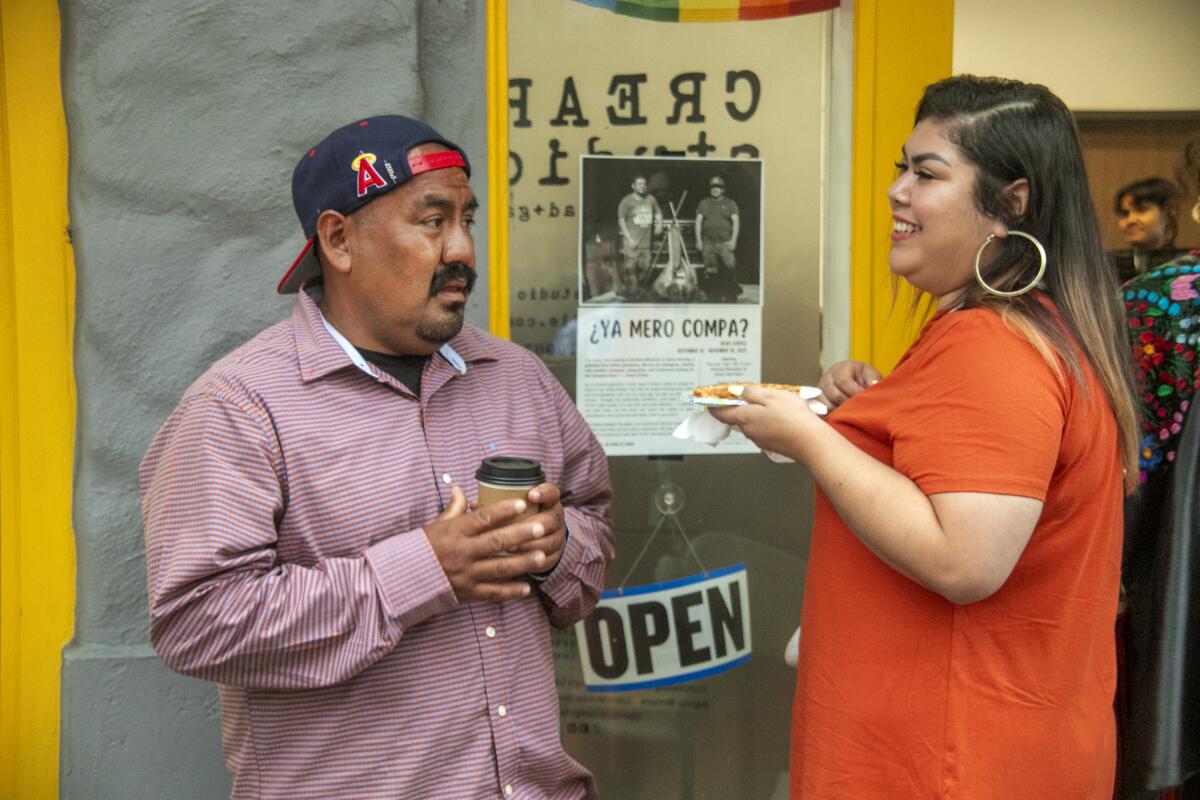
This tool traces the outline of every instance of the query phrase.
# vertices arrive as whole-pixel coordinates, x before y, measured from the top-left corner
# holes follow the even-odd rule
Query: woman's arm
[[[950,492],[926,496],[913,481],[863,452],[809,411],[806,402],[791,393],[748,387],[743,395],[748,405],[710,409],[719,420],[738,426],[745,435],[765,450],[781,453],[806,465],[848,526],[869,549],[892,568],[955,603],[971,603],[988,597],[1003,585],[1032,534],[1043,505],[1041,501],[1025,497],[973,492]]]

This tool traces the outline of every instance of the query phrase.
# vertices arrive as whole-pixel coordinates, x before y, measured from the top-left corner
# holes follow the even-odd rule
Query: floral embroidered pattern
[[[1121,287],[1140,395],[1142,430],[1140,453],[1140,479],[1144,484],[1150,472],[1175,459],[1179,435],[1194,392],[1200,385],[1200,363],[1197,359],[1197,344],[1200,339],[1200,295],[1194,284],[1200,276],[1200,251],[1194,251],[1133,279]]]
[[[1171,288],[1170,295],[1172,300],[1178,301],[1192,299],[1200,297],[1196,291],[1193,285],[1195,281],[1200,275],[1193,274],[1180,276],[1171,282]]]

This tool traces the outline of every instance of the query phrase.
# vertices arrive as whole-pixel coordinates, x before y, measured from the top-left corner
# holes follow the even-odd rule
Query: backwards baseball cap
[[[466,153],[423,122],[398,115],[388,115],[367,118],[338,129],[308,151],[295,167],[292,178],[293,203],[307,242],[278,285],[276,290],[282,294],[296,292],[304,281],[320,274],[315,238],[317,221],[322,211],[333,210],[347,214],[402,185],[420,173],[458,166],[471,175]],[[409,157],[409,150],[424,143],[442,144],[448,150]]]
[[[709,185],[712,186],[716,185],[724,187],[725,185],[723,179],[719,176],[714,176],[709,180]]]

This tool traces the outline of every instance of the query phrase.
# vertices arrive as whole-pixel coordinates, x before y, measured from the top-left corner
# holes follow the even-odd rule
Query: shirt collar
[[[375,373],[360,352],[338,331],[321,315],[321,320],[326,330],[333,338],[349,358],[353,364],[364,372],[373,377],[377,377]],[[318,314],[320,314],[319,307]]]
[[[378,380],[380,376],[355,347],[325,319],[318,305],[321,298],[321,286],[308,284],[298,293],[293,313],[293,324],[296,334],[297,353],[303,380],[311,381],[351,365]],[[460,374],[467,374],[469,363],[484,360],[494,360],[497,356],[491,338],[471,326],[466,326],[454,339],[440,347],[438,354]]]

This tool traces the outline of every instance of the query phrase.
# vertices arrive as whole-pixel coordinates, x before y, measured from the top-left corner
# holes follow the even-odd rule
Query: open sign
[[[748,579],[744,563],[673,581],[618,590],[605,590],[597,607],[588,618],[575,625],[587,691],[598,692],[638,690],[696,680],[723,672],[750,661],[751,645]]]

